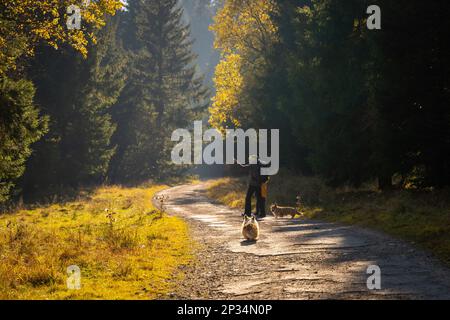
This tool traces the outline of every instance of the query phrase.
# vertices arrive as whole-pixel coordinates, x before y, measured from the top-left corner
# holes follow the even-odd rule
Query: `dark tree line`
[[[449,55],[450,21],[448,17],[449,4],[445,1],[425,1],[305,0],[278,1],[276,13],[272,14],[280,38],[267,53],[268,65],[256,83],[247,89],[256,103],[254,113],[258,115],[248,125],[281,129],[281,160],[285,166],[300,170],[305,173],[322,175],[331,185],[353,184],[357,186],[377,178],[381,189],[390,188],[394,177],[403,185],[409,184],[419,187],[441,187],[450,185],[450,62]],[[374,3],[382,9],[382,30],[368,30],[366,8]]]

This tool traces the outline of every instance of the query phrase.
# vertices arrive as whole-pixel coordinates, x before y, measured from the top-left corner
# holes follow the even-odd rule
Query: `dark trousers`
[[[246,196],[245,203],[245,215],[250,216],[251,216],[251,200],[253,195],[255,193],[257,202],[256,203],[256,214],[265,215],[265,200],[261,195],[261,186],[255,186],[249,185]]]

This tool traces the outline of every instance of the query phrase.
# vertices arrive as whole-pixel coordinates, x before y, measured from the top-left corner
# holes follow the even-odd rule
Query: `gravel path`
[[[209,200],[206,196],[207,181],[199,184],[181,186],[160,192],[169,197],[164,206],[169,214],[181,217],[189,223],[192,236],[199,244],[197,251],[197,262],[185,270],[186,276],[171,297],[177,299],[450,299],[450,276],[449,269],[442,266],[428,255],[404,242],[392,238],[383,234],[354,227],[318,221],[299,219],[276,219],[269,217],[260,222],[261,236],[257,243],[246,243],[242,237],[240,228],[242,220],[239,212]],[[367,290],[367,268],[371,265],[378,265],[381,269],[381,290]]]

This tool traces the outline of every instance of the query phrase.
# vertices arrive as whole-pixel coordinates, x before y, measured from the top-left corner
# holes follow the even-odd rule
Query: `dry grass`
[[[300,195],[302,199],[302,205],[301,209],[308,217],[361,226],[380,230],[392,235],[415,243],[433,253],[445,263],[450,266],[450,190],[434,191],[400,190],[383,193],[377,191],[371,186],[356,190],[349,188],[345,188],[338,190],[328,188],[318,179],[285,173],[273,178],[269,183],[269,195],[268,204],[276,202],[280,205],[286,205],[295,206],[296,195]],[[231,178],[226,178],[213,181],[209,187],[208,193],[210,197],[233,208],[243,209],[246,187],[245,179]]]
[[[0,299],[152,299],[167,294],[173,287],[173,280],[183,276],[177,269],[191,261],[191,245],[186,224],[180,219],[168,216],[156,210],[151,203],[152,196],[163,186],[135,188],[107,187],[98,189],[89,199],[26,210],[0,215]],[[75,264],[81,268],[81,290],[68,290],[66,283],[67,277],[66,268]]]

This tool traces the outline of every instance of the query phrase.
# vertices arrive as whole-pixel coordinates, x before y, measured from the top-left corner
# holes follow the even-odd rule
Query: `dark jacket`
[[[264,164],[261,162],[259,160],[257,164],[252,164],[248,165],[249,169],[249,185],[254,186],[260,186],[264,183],[268,181],[268,177],[263,175],[261,175],[261,168],[270,166],[268,165],[270,164]]]

